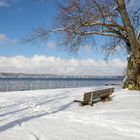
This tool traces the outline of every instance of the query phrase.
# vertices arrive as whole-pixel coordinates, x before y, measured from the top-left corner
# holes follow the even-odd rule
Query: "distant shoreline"
[[[124,77],[102,77],[88,78],[84,77],[86,78],[80,77],[46,77],[42,78],[41,76],[41,78],[37,77],[0,77],[0,80],[59,80],[57,81],[62,80],[102,80],[106,79],[111,80],[123,80]]]
[[[101,76],[85,75],[65,75],[59,74],[61,75],[53,74],[33,74],[27,73],[29,74],[25,73],[8,73],[0,72],[0,79],[50,79],[48,80],[53,79],[82,79],[80,80],[84,79],[88,79],[88,80],[92,79],[96,80],[94,79],[122,79],[125,77],[120,75],[118,76]]]

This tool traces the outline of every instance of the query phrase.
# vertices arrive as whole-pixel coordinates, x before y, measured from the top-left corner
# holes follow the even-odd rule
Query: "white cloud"
[[[15,44],[16,42],[16,40],[8,38],[5,34],[1,33],[0,34],[0,44],[6,43],[10,43]]]
[[[86,44],[83,48],[83,51],[88,54],[91,53],[92,53],[92,49],[93,49],[91,45],[90,44]]]
[[[24,8],[21,8],[21,7],[16,10],[19,12],[23,12],[24,10]]]
[[[56,46],[55,42],[51,41],[48,41],[47,44],[47,48],[50,49],[55,49],[56,47]]]
[[[10,5],[10,0],[0,0],[0,6],[3,7],[9,7]]]
[[[1,0],[0,1],[0,6],[3,7],[9,7],[9,4],[7,3],[5,2],[7,1]]]
[[[102,60],[96,61],[93,59],[86,59],[82,60],[74,59],[62,59],[58,57],[51,56],[47,56],[35,55],[31,58],[22,56],[8,57],[0,57],[0,71],[9,72],[13,72],[32,73],[48,73],[59,74],[78,75],[102,75],[122,75],[126,66],[126,62],[123,62],[119,59],[114,59],[110,61],[107,64],[106,62]]]
[[[20,0],[0,0],[0,7],[9,7],[13,4],[19,3],[17,2]]]

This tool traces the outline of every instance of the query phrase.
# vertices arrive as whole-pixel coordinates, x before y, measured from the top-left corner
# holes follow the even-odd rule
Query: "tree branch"
[[[102,28],[102,26],[110,28],[108,27],[115,27],[125,31],[125,28],[123,26],[116,24],[118,25],[115,24],[103,23],[99,21],[94,22],[90,22],[86,21],[87,22],[82,22],[81,25],[84,26],[101,26]]]

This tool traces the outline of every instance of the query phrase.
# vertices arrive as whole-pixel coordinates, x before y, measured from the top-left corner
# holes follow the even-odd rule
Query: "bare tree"
[[[73,52],[77,52],[81,46],[87,42],[94,43],[94,36],[101,36],[110,37],[110,44],[105,47],[105,49],[108,54],[112,53],[117,50],[117,48],[121,46],[124,49],[126,49],[129,55],[128,60],[127,73],[127,77],[124,83],[124,88],[140,89],[140,37],[137,37],[139,24],[139,14],[140,10],[138,8],[134,11],[129,11],[126,6],[127,0],[70,0],[64,0],[64,2],[61,0],[59,6],[59,13],[56,20],[56,25],[54,29],[38,28],[33,31],[33,34],[25,39],[26,42],[38,41],[39,40],[44,41],[50,36],[57,33],[61,33],[63,40],[63,45],[68,51]]]

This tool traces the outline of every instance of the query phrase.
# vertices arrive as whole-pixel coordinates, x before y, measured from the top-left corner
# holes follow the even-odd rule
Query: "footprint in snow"
[[[40,140],[39,136],[35,135],[37,134],[31,133],[29,135],[29,139],[32,140]]]

